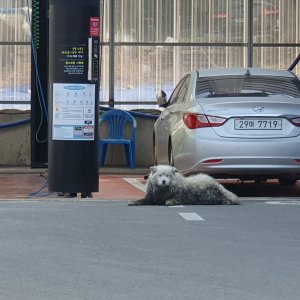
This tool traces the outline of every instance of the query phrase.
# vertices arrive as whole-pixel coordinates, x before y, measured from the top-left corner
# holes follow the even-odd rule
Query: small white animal
[[[144,198],[142,199],[131,202],[127,204],[131,206],[138,205],[178,205],[182,204],[189,205],[201,205],[228,204],[226,205],[235,204],[239,204],[238,197],[223,186],[211,177],[205,174],[200,173],[200,174],[184,177],[175,167],[164,165],[160,165],[156,166],[150,167],[150,173],[147,182],[147,192]]]

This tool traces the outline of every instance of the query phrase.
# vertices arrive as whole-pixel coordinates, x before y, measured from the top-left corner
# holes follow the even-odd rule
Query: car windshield
[[[295,98],[300,97],[300,81],[295,78],[279,77],[272,77],[256,76],[250,75],[252,76],[232,76],[220,77],[198,78],[196,86],[196,96],[201,98],[222,97],[272,97],[282,96]]]

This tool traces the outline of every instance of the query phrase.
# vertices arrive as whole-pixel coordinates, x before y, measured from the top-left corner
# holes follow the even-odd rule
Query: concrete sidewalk
[[[28,200],[66,200],[67,198],[59,197],[56,192],[49,195],[47,184],[47,169],[32,169],[28,167],[17,168],[3,167],[0,170],[0,200],[17,200],[21,199]],[[113,168],[109,167],[102,168],[99,169],[99,192],[93,194],[93,199],[86,198],[81,200],[124,200],[128,201],[142,198],[145,194],[145,184],[144,175],[149,173],[149,168],[140,168],[132,170],[125,167],[117,167]],[[291,200],[300,201],[300,181],[293,185],[289,186],[280,185],[276,180],[271,180],[266,183],[258,184],[254,182],[242,182],[232,179],[217,180],[231,191],[237,194],[241,200],[268,201],[275,200],[282,201]],[[81,196],[79,193],[77,198],[68,198],[71,202]]]
[[[141,168],[131,169],[127,167],[100,167],[99,170],[99,174],[117,174],[121,175],[125,174],[132,175],[143,175],[148,173],[149,172],[149,168]],[[45,168],[40,168],[20,167],[2,167],[4,166],[0,167],[0,174],[42,174],[47,173],[47,169]]]
[[[16,168],[9,167],[5,168],[0,168],[0,200],[22,199],[27,200],[31,199],[34,200],[61,200],[66,198],[57,196],[57,193],[49,193],[47,185],[47,169],[32,169],[28,167],[24,167]],[[136,182],[138,187],[139,186],[143,187],[145,182],[143,176],[148,173],[148,169],[136,169],[132,170],[127,168],[100,168],[99,171],[100,175],[99,182],[99,192],[93,194],[94,199],[105,199],[128,200],[138,199],[144,196],[144,192],[139,188],[129,182]],[[127,178],[131,178],[131,180],[126,180]],[[81,197],[79,193],[77,197]]]

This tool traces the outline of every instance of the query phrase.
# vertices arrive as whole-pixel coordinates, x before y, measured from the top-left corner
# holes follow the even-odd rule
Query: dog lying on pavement
[[[174,167],[165,165],[159,165],[157,166],[150,167],[150,173],[147,182],[147,189],[145,197],[142,199],[131,202],[127,204],[131,206],[142,205],[165,205],[169,206],[176,205],[221,205],[223,204],[228,205],[239,204],[238,197],[223,186],[211,177],[202,173],[185,177]]]

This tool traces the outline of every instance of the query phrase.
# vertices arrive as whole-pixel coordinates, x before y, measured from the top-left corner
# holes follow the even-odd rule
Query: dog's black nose
[[[162,184],[165,185],[166,184],[166,180],[162,180]]]

